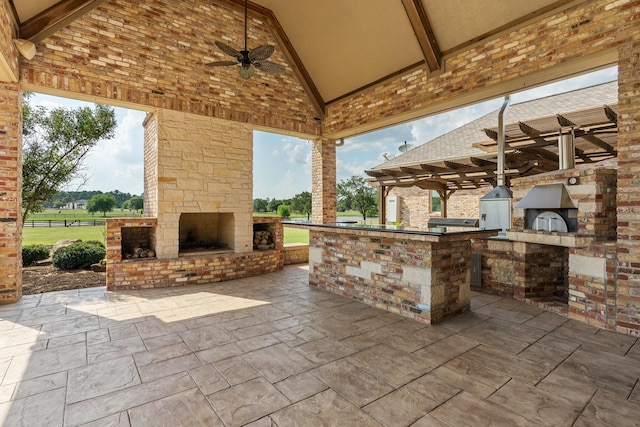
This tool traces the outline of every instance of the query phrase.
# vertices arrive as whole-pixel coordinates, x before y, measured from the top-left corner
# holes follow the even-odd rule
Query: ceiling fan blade
[[[238,65],[238,61],[215,61],[213,62],[206,63],[203,65],[208,66],[227,66]]]
[[[273,53],[276,47],[269,45],[263,45],[255,48],[248,52],[248,56],[251,62],[259,61],[263,61],[269,58]]]
[[[232,47],[224,43],[219,41],[214,41],[215,45],[223,52],[230,56],[234,57],[240,61],[244,58],[243,57],[241,53]]]
[[[285,71],[285,68],[279,64],[269,61],[262,61],[260,62],[256,62],[253,64],[255,67],[261,71],[272,73],[280,73]]]

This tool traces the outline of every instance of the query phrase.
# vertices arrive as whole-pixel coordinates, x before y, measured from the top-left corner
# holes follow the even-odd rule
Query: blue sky
[[[345,139],[345,144],[337,149],[337,182],[355,175],[364,175],[364,171],[385,161],[383,154],[392,155],[400,154],[398,149],[405,141],[410,144],[420,145],[500,107],[503,98],[498,98],[490,101],[354,137]],[[99,142],[85,162],[86,173],[90,178],[80,189],[87,190],[99,190],[105,192],[116,190],[140,195],[143,191],[143,132],[142,123],[146,113],[134,110],[115,108],[118,125],[114,139]],[[254,198],[289,198],[303,191],[311,191],[311,142],[298,138],[262,132],[254,132]],[[599,71],[512,95],[512,104],[617,79],[617,66]],[[56,106],[75,107],[88,103],[37,94],[32,99],[32,103],[51,107]],[[78,183],[74,183],[66,189],[70,191],[78,190]]]

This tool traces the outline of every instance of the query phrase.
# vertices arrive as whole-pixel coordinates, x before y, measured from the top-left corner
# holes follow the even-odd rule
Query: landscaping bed
[[[35,294],[47,292],[103,286],[106,286],[106,273],[102,272],[96,272],[89,270],[59,270],[50,265],[43,265],[41,266],[31,266],[23,268],[22,290],[24,295]]]

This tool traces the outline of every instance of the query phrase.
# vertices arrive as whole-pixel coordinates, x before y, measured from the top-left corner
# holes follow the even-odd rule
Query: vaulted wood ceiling
[[[267,23],[290,65],[297,74],[318,111],[323,112],[328,104],[413,68],[426,66],[431,73],[439,73],[447,56],[473,44],[502,32],[516,29],[529,20],[563,7],[567,7],[576,1],[558,0],[402,0],[253,0],[249,5],[250,13]],[[36,42],[40,41],[79,17],[110,0],[9,0],[19,29],[19,37]],[[228,8],[241,9],[244,5],[244,0],[198,0]]]

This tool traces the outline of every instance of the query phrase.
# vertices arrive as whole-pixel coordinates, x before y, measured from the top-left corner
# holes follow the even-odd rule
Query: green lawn
[[[38,244],[53,245],[59,240],[66,239],[97,240],[105,242],[105,226],[82,226],[60,227],[31,227],[25,226],[22,233],[23,239],[23,245]],[[284,243],[308,243],[309,239],[309,235],[308,230],[284,227]],[[84,218],[99,219],[101,216],[93,216],[86,214],[86,211],[80,211],[76,210],[70,212],[85,212],[85,216],[79,216],[67,217],[66,219],[80,219]],[[35,219],[65,219],[61,217],[49,217],[51,213],[45,213],[48,217],[32,218]],[[108,215],[116,217],[120,215]]]
[[[304,229],[284,227],[284,244],[293,243],[302,243],[309,244],[309,231]]]
[[[38,227],[32,228],[24,227],[22,232],[23,240],[22,245],[36,244],[53,245],[59,240],[67,239],[96,240],[105,242],[105,226],[77,226],[75,227]]]
[[[45,211],[29,215],[26,221],[34,220],[38,221],[47,220],[72,220],[76,219],[85,220],[100,220],[105,218],[101,212],[93,214],[88,213],[86,209],[45,209]],[[140,214],[126,210],[121,210],[119,207],[110,212],[107,212],[106,216],[107,218],[116,217],[123,217],[140,216]]]
[[[104,226],[83,226],[81,227],[47,227],[23,228],[23,245],[37,244],[54,245],[56,241],[64,239],[98,240],[105,242],[104,230]],[[288,228],[284,227],[284,243],[308,243],[309,239],[309,235],[308,230],[293,228]]]

